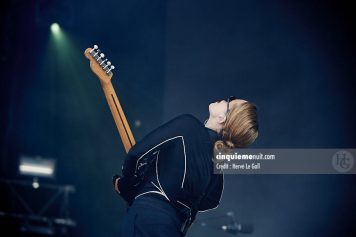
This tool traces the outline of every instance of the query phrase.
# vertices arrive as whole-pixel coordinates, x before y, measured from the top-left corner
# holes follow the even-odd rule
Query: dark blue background
[[[207,107],[210,102],[232,95],[252,101],[258,106],[260,121],[260,135],[253,147],[268,148],[352,148],[356,143],[353,123],[355,119],[355,24],[354,7],[343,1],[237,1],[231,0],[133,1],[33,1],[18,0],[1,3],[0,67],[1,71],[1,178],[20,179],[16,170],[18,157],[22,154],[57,158],[58,167],[56,180],[47,182],[76,185],[77,192],[71,196],[71,216],[79,225],[71,231],[71,236],[118,236],[119,223],[124,213],[124,203],[114,193],[111,186],[111,175],[120,172],[124,151],[98,81],[89,69],[87,61],[82,52],[96,42],[116,67],[113,82],[137,140],[162,123],[181,113],[191,113],[203,121],[208,115]],[[229,211],[234,211],[239,221],[256,225],[252,237],[285,236],[355,236],[355,175],[228,175],[226,179],[222,203],[218,209],[201,215],[187,236],[229,236],[219,230],[200,226],[199,221],[224,215]],[[52,37],[48,26],[55,21],[60,24],[65,35],[65,43],[57,44]],[[229,222],[227,217],[205,221],[214,227]],[[140,121],[142,126],[135,126],[135,121]],[[7,199],[3,206],[9,204]]]

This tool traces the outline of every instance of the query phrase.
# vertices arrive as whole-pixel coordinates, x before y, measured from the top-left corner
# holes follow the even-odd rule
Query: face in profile
[[[226,100],[222,100],[210,104],[209,107],[209,111],[210,117],[217,117],[226,116],[228,106],[228,102]],[[230,109],[236,107],[238,107],[245,102],[248,102],[245,100],[239,99],[235,99],[229,102],[229,107]]]

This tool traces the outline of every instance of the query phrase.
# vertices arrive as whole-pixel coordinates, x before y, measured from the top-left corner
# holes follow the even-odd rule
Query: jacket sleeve
[[[221,172],[221,174],[213,174],[211,181],[209,185],[205,196],[201,201],[198,207],[199,212],[200,211],[208,211],[206,210],[217,208],[220,203],[221,198],[222,196],[224,185],[224,176]]]
[[[124,164],[122,169],[122,173],[123,177],[131,183],[135,183],[134,179],[137,178],[138,172],[146,164],[152,163],[152,159],[154,159],[155,155],[161,148],[169,143],[169,141],[177,137],[178,136],[182,136],[186,130],[193,125],[196,119],[191,115],[185,114],[177,117],[164,124],[148,134],[141,140],[134,145],[129,151],[125,158]]]

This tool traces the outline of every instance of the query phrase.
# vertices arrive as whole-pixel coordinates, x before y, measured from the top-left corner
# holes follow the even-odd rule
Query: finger
[[[119,193],[120,193],[119,186],[119,182],[120,178],[117,178],[115,181],[115,190]]]

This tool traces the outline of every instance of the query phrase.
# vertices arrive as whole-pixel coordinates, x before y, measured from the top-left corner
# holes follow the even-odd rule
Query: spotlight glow
[[[37,177],[43,177],[52,178],[54,177],[55,165],[55,161],[52,159],[42,159],[42,157],[35,157],[21,156],[20,158],[19,167],[19,171],[21,175],[27,175]]]
[[[21,165],[19,166],[20,172],[21,172],[25,174],[36,174],[49,175],[53,175],[53,169],[50,167],[43,167],[35,165]]]
[[[40,185],[37,179],[34,179],[32,185],[32,186],[34,189],[38,189]]]
[[[53,34],[57,34],[60,33],[60,27],[58,23],[54,23],[50,25],[52,26],[50,27]]]

